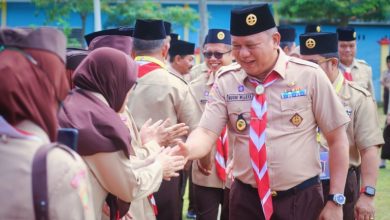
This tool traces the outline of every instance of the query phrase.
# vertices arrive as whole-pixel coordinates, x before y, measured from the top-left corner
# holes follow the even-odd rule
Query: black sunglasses
[[[205,58],[210,59],[213,55],[216,59],[220,59],[222,58],[224,54],[231,52],[231,50],[228,51],[223,53],[219,52],[210,52],[212,51],[204,52],[203,54]]]

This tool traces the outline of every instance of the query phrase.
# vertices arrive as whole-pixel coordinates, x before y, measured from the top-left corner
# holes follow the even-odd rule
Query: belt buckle
[[[273,197],[275,197],[279,194],[275,191],[271,191],[272,198]]]

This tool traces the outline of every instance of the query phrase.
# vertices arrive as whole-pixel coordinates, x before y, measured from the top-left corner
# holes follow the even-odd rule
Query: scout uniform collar
[[[13,126],[6,121],[1,115],[0,118],[0,134],[2,141],[6,141],[8,137],[17,139],[32,140],[44,140],[45,142],[49,142],[48,136],[45,133],[40,127],[36,125],[32,122],[28,120],[23,121],[16,126]],[[26,131],[31,131],[29,130],[34,130],[34,134],[31,133]]]
[[[159,65],[160,67],[165,69],[166,67],[165,63],[161,61],[156,58],[149,56],[136,56],[134,60],[138,62],[152,62]]]
[[[340,62],[339,65],[340,69],[344,72],[347,68],[350,68],[352,70],[354,68],[358,68],[358,65],[356,65],[357,63],[356,58],[354,58],[352,64],[349,66],[347,66],[343,64]]]
[[[209,70],[208,71],[207,75],[206,73],[207,80],[206,85],[211,86],[213,85],[216,79],[216,74],[218,71],[217,72],[213,72]]]

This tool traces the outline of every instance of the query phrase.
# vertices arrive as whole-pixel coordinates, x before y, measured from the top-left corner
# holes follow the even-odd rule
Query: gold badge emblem
[[[314,39],[310,38],[306,40],[305,44],[308,49],[313,49],[316,45],[316,43]]]
[[[239,115],[238,116],[236,123],[236,127],[238,131],[242,131],[246,129],[247,125],[247,124],[243,116],[243,113],[242,113]]]
[[[353,32],[353,38],[356,39],[356,32]]]
[[[303,118],[297,113],[295,113],[290,120],[291,123],[297,127],[300,125],[303,120]]]
[[[317,26],[316,29],[317,32],[321,32],[321,27],[319,26]]]
[[[287,83],[288,87],[292,87],[296,85],[296,82],[295,81],[291,81],[293,82],[289,82],[288,85]]]
[[[249,14],[246,18],[246,22],[248,26],[252,26],[256,24],[257,23],[257,19],[256,15],[253,14]]]
[[[219,40],[223,40],[225,38],[225,34],[221,31],[222,32],[218,32],[217,37]]]

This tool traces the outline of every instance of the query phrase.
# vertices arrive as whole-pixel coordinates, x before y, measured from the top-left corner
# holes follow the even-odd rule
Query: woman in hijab
[[[48,219],[95,219],[91,197],[91,188],[86,167],[82,159],[74,152],[56,147],[49,151],[46,164],[47,176],[32,176],[33,171],[32,164],[37,161],[33,157],[51,142],[56,140],[57,129],[58,125],[56,116],[61,102],[65,97],[68,91],[65,73],[65,47],[66,39],[60,31],[50,28],[39,28],[35,29],[0,29],[0,164],[0,174],[1,178],[0,185],[0,219],[32,219],[40,213]],[[42,213],[33,207],[39,202],[33,194],[37,185],[31,183],[34,179],[43,177],[48,186],[41,191],[47,191],[48,204],[40,203],[48,208],[48,213]]]
[[[141,160],[136,157],[132,145],[136,141],[131,138],[129,130],[118,114],[124,111],[130,89],[135,85],[137,77],[137,65],[127,54],[115,49],[103,47],[90,52],[84,60],[76,70],[73,80],[76,87],[64,102],[64,106],[59,115],[59,119],[61,127],[77,128],[79,132],[78,152],[86,162],[90,172],[94,198],[94,208],[97,219],[101,219],[101,214],[105,199],[109,193],[126,202],[144,198],[158,190],[163,178],[168,178],[179,175],[175,172],[182,169],[185,162],[183,157],[170,155],[174,153],[169,147],[162,150],[153,138],[146,143],[142,143],[149,149],[159,149],[158,153]]]

